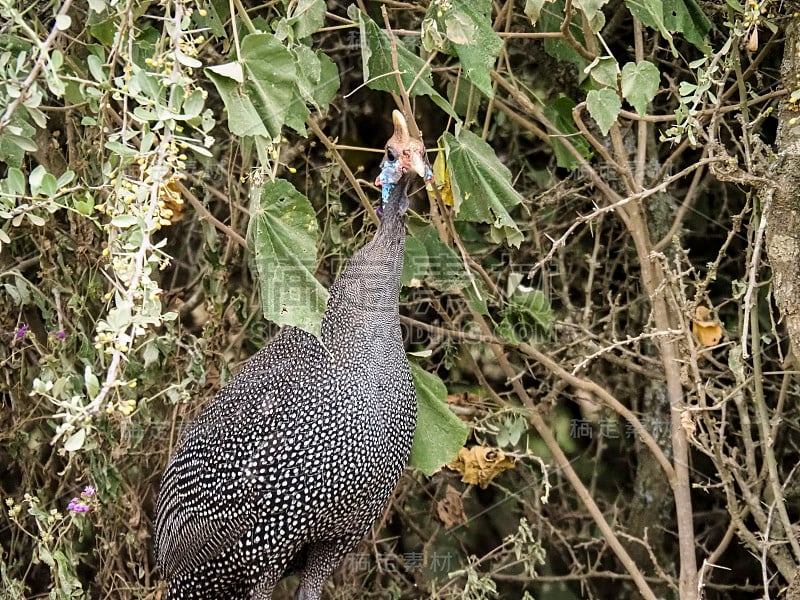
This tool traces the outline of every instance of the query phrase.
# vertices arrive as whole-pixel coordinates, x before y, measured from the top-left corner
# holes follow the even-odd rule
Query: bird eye
[[[386,150],[386,157],[389,162],[394,162],[397,160],[398,156],[396,151],[391,147],[387,147]]]

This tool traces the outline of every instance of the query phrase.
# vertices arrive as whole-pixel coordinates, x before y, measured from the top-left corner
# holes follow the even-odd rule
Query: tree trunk
[[[794,123],[800,115],[797,103],[782,102],[778,116],[779,124],[776,142],[776,150],[779,157],[771,177],[776,186],[762,192],[762,199],[766,200],[771,193],[771,201],[762,203],[767,209],[764,214],[766,221],[766,248],[773,273],[772,290],[790,340],[791,349],[795,359],[800,358],[800,123]],[[785,88],[791,90],[797,89],[800,78],[800,19],[795,19],[787,28],[783,63],[781,69]]]

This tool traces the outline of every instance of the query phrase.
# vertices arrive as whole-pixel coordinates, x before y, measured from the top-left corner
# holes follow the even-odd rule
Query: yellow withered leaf
[[[710,310],[704,306],[699,306],[695,309],[695,313],[692,325],[692,331],[701,345],[705,347],[709,347],[717,345],[723,337],[723,331],[722,327],[713,317]]]
[[[461,473],[463,483],[476,484],[485,489],[494,477],[506,470],[515,467],[515,459],[507,455],[500,449],[480,446],[474,446],[470,448],[462,447],[448,467]]]
[[[426,189],[431,200],[435,200],[435,194],[432,186],[436,185],[444,203],[448,206],[453,206],[454,202],[449,173],[447,167],[444,149],[441,147],[433,164],[434,181],[427,184]]]

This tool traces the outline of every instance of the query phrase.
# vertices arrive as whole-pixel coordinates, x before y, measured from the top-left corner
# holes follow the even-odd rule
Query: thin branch
[[[181,182],[177,180],[176,186],[184,196],[200,215],[202,219],[206,220],[213,224],[216,228],[227,236],[243,248],[247,249],[248,245],[245,239],[230,227],[226,225],[214,216],[186,186]]]
[[[2,132],[9,123],[14,113],[27,98],[30,88],[34,83],[49,59],[49,50],[59,35],[62,31],[58,27],[59,17],[66,15],[72,4],[72,0],[65,0],[59,10],[56,14],[53,26],[46,40],[37,46],[39,54],[37,59],[29,74],[20,87],[19,94],[8,106],[0,121],[0,132]]]
[[[370,218],[376,225],[380,222],[378,217],[370,201],[364,192],[355,176],[337,149],[335,144],[327,137],[313,118],[309,117],[305,122],[309,128],[325,146],[333,158],[337,162],[356,193]]]

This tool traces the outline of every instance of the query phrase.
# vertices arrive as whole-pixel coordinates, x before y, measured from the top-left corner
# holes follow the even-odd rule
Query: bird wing
[[[327,360],[327,355],[316,338],[299,330],[282,330],[272,343],[254,356],[233,380],[221,389],[200,415],[186,430],[164,475],[157,506],[156,539],[158,563],[167,580],[197,567],[212,559],[238,540],[263,514],[265,506],[276,512],[292,509],[285,501],[293,496],[283,489],[303,475],[302,452],[285,452],[304,444],[302,417],[318,388],[303,385],[298,379],[304,373],[327,372],[320,364]]]

